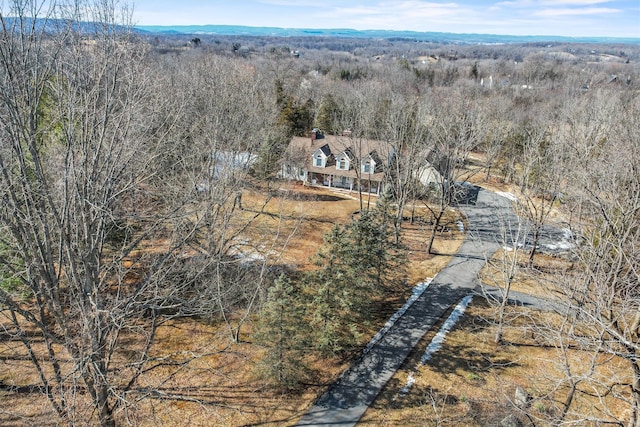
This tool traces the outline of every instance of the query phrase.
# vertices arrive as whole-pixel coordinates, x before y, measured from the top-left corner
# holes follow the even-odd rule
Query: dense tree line
[[[231,342],[241,342],[245,324],[256,318],[255,339],[265,350],[266,377],[291,388],[304,378],[304,359],[311,352],[326,357],[354,355],[364,326],[381,310],[380,302],[402,282],[402,228],[406,220],[405,207],[425,206],[431,212],[431,247],[446,212],[458,202],[459,183],[477,175],[519,188],[517,210],[532,235],[528,266],[533,267],[539,233],[554,207],[566,212],[577,244],[572,260],[577,267],[565,274],[558,286],[568,319],[552,344],[623,359],[628,369],[624,378],[576,377],[568,364],[563,384],[570,389],[558,421],[582,419],[575,406],[586,386],[629,405],[629,426],[640,426],[638,235],[638,122],[638,46],[447,46],[391,40],[375,48],[367,40],[301,40],[309,50],[298,57],[290,54],[298,40],[244,40],[240,46],[203,37],[187,46],[172,39],[150,41],[130,30],[128,10],[115,2],[101,2],[86,8],[45,7],[38,1],[15,0],[3,7],[0,17],[0,195],[0,307],[5,335],[21,342],[39,378],[42,389],[61,423],[113,425],[149,393],[137,383],[142,375],[164,364],[150,352],[159,325],[178,316],[209,320],[224,324]],[[315,257],[315,268],[305,273],[278,270],[277,232],[265,229],[264,242],[247,242],[243,233],[257,222],[274,192],[263,192],[260,209],[246,210],[241,199],[253,181],[273,189],[280,156],[292,135],[304,135],[312,126],[333,134],[348,130],[355,145],[362,137],[383,141],[396,156],[387,163],[388,190],[373,207],[360,197],[361,212],[350,224],[336,225]],[[427,160],[438,168],[441,177],[429,188],[420,185],[414,174]],[[250,244],[263,255],[258,261],[248,262],[237,254]],[[132,340],[139,346],[128,361],[116,355]],[[89,30],[72,25],[76,21],[100,22]],[[33,16],[55,23],[56,27],[36,25]],[[598,421],[623,423],[608,412]],[[470,162],[470,153],[482,154],[482,161]],[[151,250],[144,246],[151,240],[163,242]]]

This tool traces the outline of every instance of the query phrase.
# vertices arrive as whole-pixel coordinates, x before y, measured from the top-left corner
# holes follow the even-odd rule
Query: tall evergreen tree
[[[311,323],[316,333],[315,347],[323,353],[336,353],[357,345],[363,331],[374,320],[381,302],[388,291],[400,280],[404,279],[402,264],[399,260],[402,251],[394,245],[388,220],[390,217],[377,210],[363,212],[360,217],[345,227],[335,226],[331,232],[325,236],[325,244],[322,250],[317,254],[315,262],[319,269],[308,275],[307,292],[311,297],[310,311]]]
[[[325,237],[325,246],[316,256],[315,264],[321,268],[307,275],[307,291],[310,296],[310,323],[314,331],[314,347],[326,356],[350,349],[358,339],[357,329],[352,317],[354,304],[356,304],[356,296],[353,287],[355,281],[354,270],[349,264],[344,262],[344,256],[348,251],[349,246],[343,229],[337,225]]]
[[[379,256],[374,264],[376,284],[381,290],[386,291],[391,290],[406,281],[406,248],[401,241],[401,227],[399,223],[403,221],[403,216],[402,212],[398,212],[398,208],[390,191],[384,191],[378,198],[373,213],[377,226],[379,235],[381,236],[379,243],[381,249],[374,253]]]
[[[321,102],[316,120],[316,126],[327,133],[336,133],[340,131],[337,127],[336,119],[339,114],[339,107],[336,101],[332,95],[328,94]]]
[[[276,83],[276,103],[280,111],[278,119],[280,125],[286,128],[288,136],[304,136],[311,128],[313,124],[313,111],[314,107],[313,102],[310,98],[304,104],[293,96],[286,94],[282,82],[278,80]]]
[[[288,389],[296,388],[304,377],[306,368],[303,363],[304,344],[307,333],[303,328],[304,322],[302,321],[303,309],[299,297],[299,290],[286,275],[281,275],[269,290],[267,300],[261,311],[256,338],[257,342],[268,348],[259,368],[265,377]]]

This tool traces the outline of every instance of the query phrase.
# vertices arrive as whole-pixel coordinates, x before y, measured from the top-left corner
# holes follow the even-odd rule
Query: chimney
[[[312,146],[313,144],[316,140],[324,138],[324,137],[320,129],[316,128],[314,128],[311,132],[311,142]]]

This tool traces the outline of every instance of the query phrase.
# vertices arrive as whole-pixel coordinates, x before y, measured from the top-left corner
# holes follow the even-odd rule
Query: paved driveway
[[[450,307],[479,286],[477,275],[489,257],[500,247],[500,230],[502,222],[515,220],[510,200],[486,191],[480,190],[472,202],[461,207],[467,217],[470,230],[459,251],[449,264],[439,273],[428,288],[405,313],[369,351],[358,359],[316,402],[298,422],[297,426],[354,426],[380,391],[401,365],[408,355],[425,333],[429,331],[438,320]]]

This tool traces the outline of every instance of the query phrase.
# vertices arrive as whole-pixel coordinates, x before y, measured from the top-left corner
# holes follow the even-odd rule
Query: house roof
[[[324,144],[324,145],[313,151],[312,154],[318,151],[318,150],[320,151],[327,157],[331,156],[332,152],[328,144]]]
[[[390,145],[383,141],[332,135],[326,135],[313,141],[309,137],[293,137],[287,149],[290,154],[294,152],[303,152],[308,154],[309,156],[319,149],[329,149],[331,154],[336,155],[348,150],[357,158],[363,158],[375,152],[381,158],[387,158],[392,149]]]
[[[381,165],[382,163],[382,161],[377,151],[378,150],[373,150],[373,151],[368,154],[368,155],[377,165]]]
[[[324,168],[313,166],[312,159],[313,154],[320,148],[327,155],[326,149],[335,156],[341,153],[346,152],[355,159],[360,159],[371,156],[377,164],[383,164],[379,159],[389,158],[392,148],[389,144],[382,141],[359,138],[351,136],[324,135],[323,137],[313,140],[308,137],[293,137],[286,151],[285,156],[289,161],[293,161],[304,167],[310,172],[355,178],[370,179],[374,181],[382,181],[383,176],[383,172],[377,172],[366,176],[358,171],[351,169],[347,171],[342,170],[338,170],[333,166],[328,166]]]

